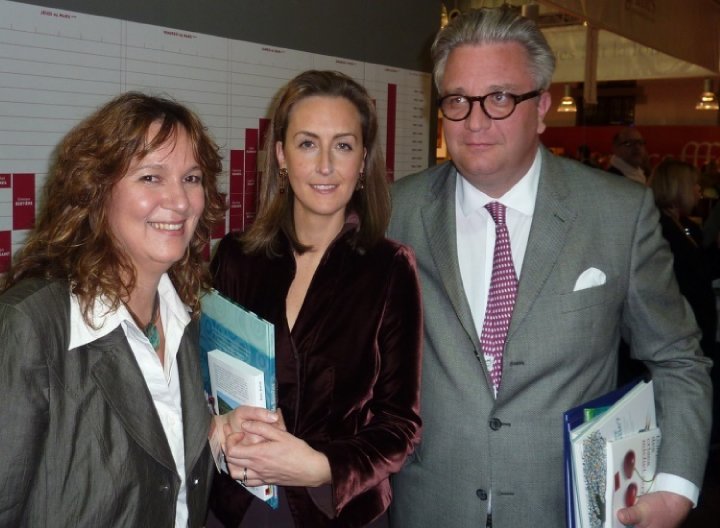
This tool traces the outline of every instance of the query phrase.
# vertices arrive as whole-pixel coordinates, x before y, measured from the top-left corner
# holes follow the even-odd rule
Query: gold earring
[[[287,184],[288,176],[288,172],[287,168],[280,168],[278,176],[279,180],[278,187],[279,185],[279,193],[281,194],[285,193]]]
[[[365,187],[365,173],[361,171],[359,174],[359,177],[356,186],[355,190],[358,191],[363,190]]]

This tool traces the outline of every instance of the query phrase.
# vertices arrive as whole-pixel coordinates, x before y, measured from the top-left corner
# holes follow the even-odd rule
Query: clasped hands
[[[325,455],[309,446],[306,442],[288,432],[281,411],[273,412],[258,407],[240,406],[231,412],[215,418],[221,421],[224,434],[223,450],[230,475],[235,479],[243,479],[245,485],[252,486],[271,484],[290,486],[316,487],[330,482],[331,476],[329,462]]]
[[[306,442],[288,432],[281,411],[273,412],[258,407],[240,406],[231,412],[216,418],[221,422],[224,434],[223,450],[230,475],[237,480],[247,477],[244,483],[248,486],[271,484],[290,486],[316,487],[330,482],[331,476],[329,461],[325,455],[309,446]],[[686,517],[692,506],[691,502],[686,498],[674,493],[660,491],[641,496],[633,507],[621,509],[617,515],[624,524],[638,528],[677,528]]]

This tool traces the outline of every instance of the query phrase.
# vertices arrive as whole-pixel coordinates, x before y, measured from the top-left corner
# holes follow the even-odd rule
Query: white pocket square
[[[575,284],[573,291],[578,291],[603,285],[606,281],[606,274],[599,269],[592,267],[584,271],[578,278]]]

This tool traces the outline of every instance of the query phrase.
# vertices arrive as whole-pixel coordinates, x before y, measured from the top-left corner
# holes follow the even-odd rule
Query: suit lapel
[[[518,287],[518,293],[508,335],[509,340],[527,315],[549,276],[566,242],[567,235],[577,215],[576,211],[568,205],[569,190],[564,181],[563,169],[548,151],[541,147],[543,157],[537,196],[529,238]]]
[[[198,351],[192,343],[198,343],[197,324],[194,320],[187,326],[186,333],[181,342],[178,354],[178,366],[183,406],[183,419],[186,472],[189,474],[200,456],[207,442],[210,415],[201,380]]]
[[[479,335],[475,328],[469,305],[466,298],[460,272],[457,254],[456,219],[455,215],[456,201],[455,195],[456,179],[456,172],[452,163],[447,163],[438,171],[433,182],[430,186],[430,193],[428,202],[421,214],[430,252],[448,297],[456,313],[461,324],[479,352],[480,348]]]
[[[87,345],[88,349],[100,352],[101,357],[93,367],[91,373],[105,399],[117,414],[128,433],[144,450],[160,463],[172,471],[176,471],[174,460],[158,415],[143,376],[130,348],[122,328],[118,327],[108,335]]]

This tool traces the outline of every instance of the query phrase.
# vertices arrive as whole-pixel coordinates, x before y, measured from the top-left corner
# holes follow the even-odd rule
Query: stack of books
[[[253,406],[276,410],[276,385],[274,325],[229,300],[214,290],[202,297],[200,328],[200,361],[208,403],[215,414],[224,414],[241,405]],[[274,508],[278,508],[278,491],[276,486],[265,485],[245,488]],[[216,463],[220,469],[226,470],[223,459],[216,457]]]
[[[661,436],[656,420],[654,396],[652,381],[639,381],[567,411],[564,416],[565,426],[565,477],[567,524],[568,528],[622,528],[622,524],[617,520],[617,511],[622,508],[632,506],[640,496],[651,491],[654,480]]]

